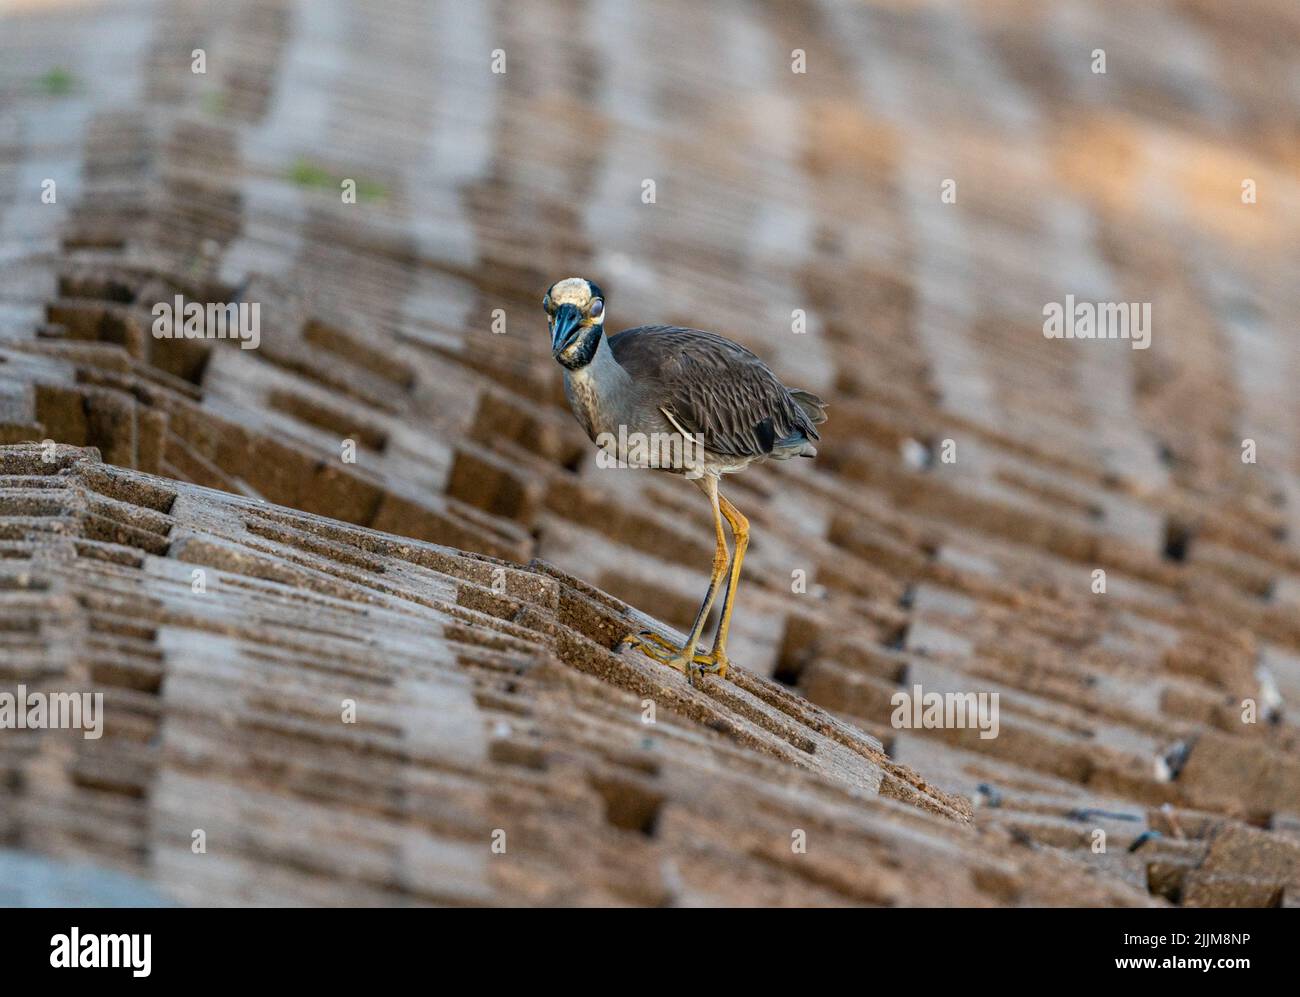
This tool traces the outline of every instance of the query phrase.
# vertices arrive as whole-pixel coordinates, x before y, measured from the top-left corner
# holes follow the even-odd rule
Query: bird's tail
[[[790,396],[814,425],[820,424],[826,421],[826,413],[827,403],[817,395],[802,389],[789,389]]]
[[[790,389],[789,394],[808,421],[806,432],[802,434],[802,445],[797,448],[789,447],[789,451],[794,455],[812,457],[816,456],[817,450],[811,441],[821,438],[814,427],[826,421],[826,402],[818,396],[802,389]]]
[[[817,449],[804,433],[800,431],[777,441],[770,452],[770,456],[776,459],[787,459],[797,456],[816,457]]]

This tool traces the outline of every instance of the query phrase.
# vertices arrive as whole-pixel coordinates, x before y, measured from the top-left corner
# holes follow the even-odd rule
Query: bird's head
[[[543,307],[547,314],[551,333],[553,355],[560,364],[571,370],[578,370],[590,363],[599,347],[605,315],[604,296],[599,287],[590,281],[579,277],[571,277],[553,284],[544,295]]]

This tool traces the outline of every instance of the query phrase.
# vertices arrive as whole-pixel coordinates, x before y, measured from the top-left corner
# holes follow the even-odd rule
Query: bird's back
[[[786,387],[757,355],[720,335],[700,330],[672,326],[643,326],[619,332],[607,339],[615,359],[629,375],[645,402],[662,406],[689,433],[698,434],[707,449],[716,454],[744,459],[771,457],[779,459],[817,453],[811,442],[820,438],[815,426],[825,420],[825,402],[809,392]]]

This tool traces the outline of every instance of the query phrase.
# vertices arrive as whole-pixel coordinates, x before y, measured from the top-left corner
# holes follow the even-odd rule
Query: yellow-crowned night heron
[[[683,671],[693,684],[701,671],[727,675],[726,643],[735,593],[748,540],[748,521],[718,490],[720,475],[739,471],[756,461],[815,455],[816,425],[825,421],[825,402],[809,392],[785,387],[755,353],[721,336],[700,330],[668,326],[640,326],[605,337],[605,297],[596,285],[583,278],[568,278],[552,285],[542,301],[550,323],[553,355],[565,369],[565,388],[572,410],[590,438],[611,457],[635,466],[649,466],[693,477],[711,501],[717,542],[709,585],[684,648],[649,630],[628,635],[621,646],[634,646],[655,659]],[[697,654],[697,646],[728,563],[729,553],[722,518],[730,524],[735,544],[721,613],[711,652]]]

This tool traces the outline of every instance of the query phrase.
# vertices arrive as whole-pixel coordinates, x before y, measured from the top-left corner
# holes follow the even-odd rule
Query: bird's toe
[[[696,685],[703,674],[715,674],[722,678],[726,678],[729,662],[725,656],[712,653],[696,653],[688,659],[685,650],[654,631],[644,630],[626,635],[615,648],[620,651],[634,647],[650,658],[684,673],[692,685]]]
[[[631,648],[637,649],[648,656],[658,661],[666,663],[671,657],[682,654],[682,649],[661,635],[649,630],[644,630],[625,636],[616,647],[620,651]]]

